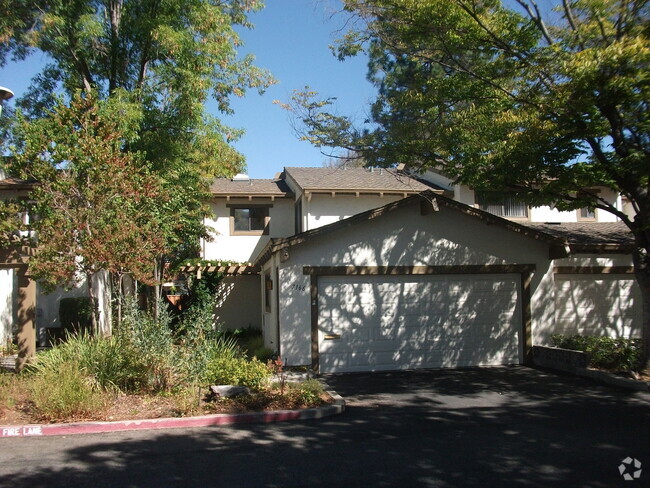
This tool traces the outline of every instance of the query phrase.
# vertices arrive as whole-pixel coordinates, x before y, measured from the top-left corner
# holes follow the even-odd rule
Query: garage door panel
[[[518,299],[520,275],[449,275],[445,276],[355,276],[319,277],[319,346],[321,370],[325,372],[460,366],[517,363],[521,362],[521,313]],[[330,331],[329,327],[336,330],[341,339],[332,341],[322,340]],[[338,310],[337,315],[330,312],[334,309]]]

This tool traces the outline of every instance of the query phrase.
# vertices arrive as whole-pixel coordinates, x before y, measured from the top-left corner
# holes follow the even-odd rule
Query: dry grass
[[[76,412],[59,416],[51,415],[45,416],[36,408],[32,398],[33,392],[32,378],[27,375],[0,374],[0,425],[19,425],[41,423],[89,421],[103,421],[136,420],[175,417],[183,417],[222,413],[238,413],[303,408],[307,408],[328,403],[332,399],[322,392],[315,392],[310,389],[311,394],[306,394],[297,388],[288,388],[284,395],[280,395],[277,389],[270,389],[231,399],[214,400],[209,397],[207,389],[189,388],[171,394],[131,394],[103,392],[100,401],[93,411]]]

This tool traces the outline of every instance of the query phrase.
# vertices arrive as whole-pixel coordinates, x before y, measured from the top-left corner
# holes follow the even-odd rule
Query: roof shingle
[[[362,191],[366,190],[377,191],[421,192],[428,190],[437,190],[438,188],[423,183],[402,172],[386,169],[347,168],[343,167],[338,168],[314,167],[286,167],[285,172],[292,177],[303,190],[314,191],[320,190],[335,191]]]
[[[568,222],[566,223],[526,223],[525,225],[553,236],[566,239],[570,246],[577,246],[581,247],[590,246],[632,246],[635,242],[632,234],[628,227],[622,222]]]
[[[257,195],[255,194],[264,195],[285,196],[292,194],[286,183],[280,179],[253,179],[242,181],[234,181],[228,178],[216,178],[210,186],[211,193],[217,195]]]

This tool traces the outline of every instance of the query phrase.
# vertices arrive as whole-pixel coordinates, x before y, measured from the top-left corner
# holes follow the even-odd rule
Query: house
[[[28,260],[34,250],[17,238],[16,245],[6,249],[0,249],[0,346],[4,346],[16,337],[25,357],[31,356],[37,346],[48,346],[48,329],[60,329],[59,314],[59,303],[62,298],[83,296],[87,296],[87,283],[83,280],[71,289],[58,288],[50,293],[46,293],[28,274]],[[99,315],[99,328],[102,333],[109,333],[111,325],[111,311],[110,282],[107,274],[98,273],[92,285],[98,301]],[[24,200],[29,198],[29,194],[35,182],[6,177],[0,170],[0,200]],[[24,225],[29,223],[29,215],[25,213],[22,217]],[[27,237],[25,231],[17,231],[17,237]]]
[[[201,241],[201,257],[208,260],[242,263],[252,262],[272,239],[286,237],[342,220],[358,213],[431,189],[431,186],[420,182],[403,173],[384,170],[366,170],[362,168],[295,168],[289,167],[272,179],[251,179],[244,175],[238,175],[232,179],[224,178],[216,179],[211,186],[212,197],[211,208],[213,217],[204,221],[212,233],[211,240]],[[222,269],[226,274],[217,291],[220,300],[216,318],[228,328],[263,328],[270,320],[265,306],[261,305],[263,297],[269,292],[261,282],[258,274],[252,275],[246,265]],[[272,341],[267,344],[277,350],[277,344]]]
[[[202,243],[205,259],[225,258],[254,265],[234,269],[258,269],[259,275],[238,275],[236,271],[224,280],[218,317],[229,327],[253,326],[262,328],[266,345],[279,352],[289,365],[309,365],[321,372],[354,371],[526,363],[533,344],[548,344],[553,333],[588,333],[627,337],[641,334],[640,293],[633,274],[630,252],[632,240],[624,225],[601,213],[563,212],[548,208],[522,210],[513,202],[496,205],[494,197],[485,206],[469,188],[456,187],[438,175],[409,176],[406,172],[352,168],[287,168],[273,180],[249,180],[243,176],[230,180],[219,180],[213,185],[214,241]]]

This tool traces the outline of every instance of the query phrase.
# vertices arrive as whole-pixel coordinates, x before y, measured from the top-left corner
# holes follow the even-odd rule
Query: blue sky
[[[267,8],[251,17],[256,29],[241,33],[245,43],[244,52],[254,53],[258,66],[269,69],[278,80],[278,84],[272,87],[262,96],[250,92],[245,99],[234,101],[233,105],[236,115],[224,121],[234,126],[245,128],[247,132],[235,145],[246,157],[250,177],[269,178],[286,166],[320,166],[328,158],[307,142],[298,140],[292,130],[289,119],[290,114],[274,104],[274,100],[288,101],[294,90],[303,88],[307,85],[325,97],[337,97],[337,108],[340,113],[360,118],[366,114],[368,103],[374,93],[374,89],[366,80],[366,59],[362,57],[340,62],[333,56],[329,48],[336,38],[345,21],[343,14],[335,14],[341,7],[339,0],[267,0]]]
[[[246,157],[248,173],[252,178],[271,178],[285,166],[321,166],[328,158],[307,142],[298,140],[291,127],[289,113],[274,104],[273,100],[288,101],[293,91],[302,89],[307,85],[325,97],[337,97],[337,108],[340,113],[362,118],[367,111],[367,106],[375,91],[365,78],[367,60],[361,57],[340,62],[332,55],[328,46],[333,43],[345,21],[343,14],[335,14],[341,7],[340,0],[267,0],[265,9],[252,15],[250,19],[256,25],[253,30],[242,30],[241,35],[245,44],[241,52],[256,55],[256,64],[271,71],[279,82],[260,96],[253,90],[242,99],[234,99],[232,105],[236,115],[220,118],[228,125],[246,130],[246,134],[233,145]],[[0,85],[10,88],[19,96],[25,91],[32,76],[38,72],[44,61],[42,55],[35,53],[24,62],[7,65],[0,73]]]

